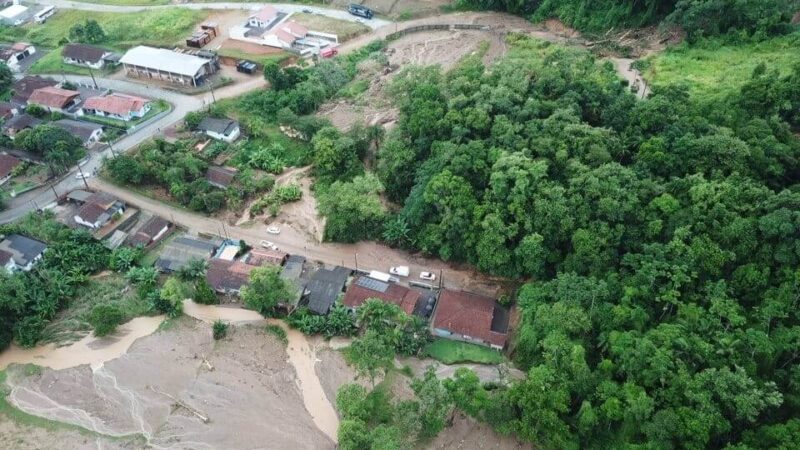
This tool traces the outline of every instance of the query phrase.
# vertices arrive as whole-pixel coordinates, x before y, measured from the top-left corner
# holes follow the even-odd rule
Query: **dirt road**
[[[212,218],[154,200],[94,177],[89,182],[90,187],[107,192],[138,208],[156,214],[192,231],[220,235],[224,235],[226,230],[231,237],[244,239],[251,244],[266,238],[274,242],[283,250],[291,254],[297,254],[332,265],[343,265],[354,268],[387,271],[390,266],[401,265],[408,265],[414,278],[423,270],[441,273],[444,286],[455,290],[465,290],[494,296],[507,280],[490,277],[464,265],[452,265],[437,259],[427,258],[400,250],[390,248],[374,242],[362,242],[354,244],[318,243],[307,235],[301,234],[290,235],[282,233],[277,236],[267,234],[265,224],[253,224],[247,227],[224,224],[217,219]]]

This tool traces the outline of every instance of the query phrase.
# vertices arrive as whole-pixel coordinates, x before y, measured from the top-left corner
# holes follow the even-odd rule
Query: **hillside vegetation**
[[[800,196],[796,188],[800,170],[800,143],[789,129],[800,125],[800,66],[783,76],[762,65],[709,116],[682,86],[656,87],[648,100],[637,101],[617,79],[609,63],[601,63],[586,53],[519,37],[510,39],[511,54],[487,69],[474,57],[446,75],[434,67],[414,68],[398,75],[392,89],[401,111],[399,125],[385,139],[378,155],[378,173],[388,197],[403,207],[386,225],[385,240],[449,260],[467,261],[492,274],[533,279],[517,295],[522,318],[512,353],[516,363],[528,371],[527,379],[506,389],[477,390],[468,397],[487,401],[479,407],[465,398],[455,403],[503,432],[511,432],[544,448],[618,448],[636,444],[651,448],[720,448],[732,443],[745,448],[768,448],[793,442],[798,424],[797,339],[800,322],[796,307],[800,277]]]

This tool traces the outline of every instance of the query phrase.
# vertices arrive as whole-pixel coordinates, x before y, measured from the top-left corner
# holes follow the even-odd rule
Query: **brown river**
[[[283,321],[272,319],[265,320],[260,314],[253,311],[241,309],[197,304],[187,299],[184,304],[184,314],[207,323],[211,323],[219,319],[233,324],[261,322],[278,325],[286,331],[288,340],[286,349],[290,363],[294,368],[297,375],[296,382],[301,392],[305,408],[312,417],[314,424],[326,435],[335,442],[337,441],[338,418],[333,406],[326,396],[314,368],[317,361],[316,352],[304,334],[290,328]],[[95,372],[99,370],[104,363],[124,355],[136,340],[154,333],[163,321],[165,316],[136,318],[121,326],[113,338],[98,339],[91,334],[68,346],[58,347],[52,344],[44,345],[28,349],[13,346],[0,354],[0,370],[4,369],[10,364],[25,364],[30,363],[58,370],[89,364]]]

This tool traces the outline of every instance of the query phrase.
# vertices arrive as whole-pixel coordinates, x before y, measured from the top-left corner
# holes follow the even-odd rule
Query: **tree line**
[[[507,388],[472,386],[457,406],[496,427],[547,448],[607,448],[633,445],[662,448],[770,448],[797,442],[800,427],[798,386],[800,243],[800,143],[797,139],[800,67],[784,77],[761,65],[747,84],[718,104],[700,104],[681,86],[658,87],[647,100],[636,100],[608,63],[601,63],[586,52],[512,36],[509,55],[487,69],[475,56],[446,74],[435,68],[412,68],[397,76],[391,89],[400,109],[400,121],[379,149],[377,171],[386,196],[401,208],[386,221],[384,236],[398,245],[450,260],[471,262],[484,272],[530,281],[516,295],[522,318],[510,350],[517,364],[528,372],[526,379]]]

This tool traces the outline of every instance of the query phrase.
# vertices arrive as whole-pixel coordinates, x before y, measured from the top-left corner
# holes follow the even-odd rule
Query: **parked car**
[[[408,266],[394,266],[389,269],[389,273],[393,275],[402,276],[400,277],[405,277],[409,276],[410,271]]]
[[[266,231],[270,234],[276,235],[280,234],[281,230],[279,227],[275,226],[269,226]]]
[[[278,250],[278,248],[273,242],[265,240],[261,240],[260,243],[261,246],[268,249],[274,250]]]
[[[433,281],[437,278],[435,274],[431,272],[424,271],[420,273],[419,278],[424,280]]]
[[[334,48],[327,48],[320,51],[320,56],[323,58],[331,58],[337,55],[338,53],[338,49]]]
[[[80,172],[79,172],[75,174],[75,179],[87,179],[91,177],[93,175]]]
[[[304,8],[303,10],[302,8],[302,12],[308,14],[312,14],[313,12],[312,10],[308,8]]]

